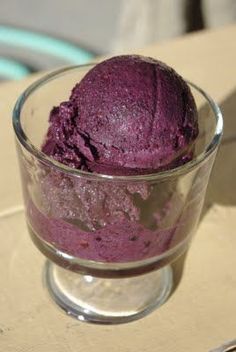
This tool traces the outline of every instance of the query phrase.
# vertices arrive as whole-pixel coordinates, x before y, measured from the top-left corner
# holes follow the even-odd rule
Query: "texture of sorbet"
[[[190,89],[183,79],[172,69],[163,63],[153,59],[139,56],[127,56],[114,57],[95,66],[85,76],[73,89],[69,100],[52,109],[50,116],[50,125],[42,151],[62,163],[72,167],[93,172],[108,174],[119,175],[150,173],[165,169],[169,169],[187,162],[192,157],[192,145],[198,133],[197,116],[196,107]]]
[[[168,249],[177,228],[165,229],[157,231],[153,231],[136,222],[125,219],[110,224],[95,231],[84,231],[80,229],[75,224],[59,219],[48,218],[42,213],[31,203],[29,217],[34,220],[33,228],[36,228],[41,237],[48,243],[54,246],[59,250],[70,255],[84,259],[99,261],[114,262],[122,262],[137,261],[163,253],[167,249]]]
[[[115,175],[133,175],[156,172],[173,168],[191,160],[194,152],[194,142],[198,134],[197,113],[195,103],[190,90],[185,82],[173,69],[156,60],[139,56],[119,56],[105,61],[93,67],[73,89],[69,100],[52,109],[49,120],[50,124],[42,148],[45,154],[70,167],[95,173]],[[175,180],[160,183],[132,182],[127,179],[125,182],[92,180],[67,174],[53,168],[43,166],[34,189],[32,190],[28,208],[29,223],[35,233],[49,244],[66,253],[84,259],[109,262],[125,262],[139,260],[161,254],[184,238],[188,233],[188,224],[192,219],[183,215],[185,211],[185,200],[179,189]]]

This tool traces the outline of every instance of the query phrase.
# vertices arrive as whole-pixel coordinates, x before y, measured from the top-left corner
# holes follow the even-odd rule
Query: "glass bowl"
[[[173,282],[171,264],[175,260],[187,250],[197,225],[202,207],[210,173],[221,137],[223,124],[220,110],[210,97],[194,84],[189,84],[197,104],[199,119],[199,135],[195,146],[193,159],[185,164],[174,169],[153,174],[133,176],[114,176],[91,173],[71,168],[57,162],[40,151],[49,125],[48,119],[51,108],[68,99],[71,89],[88,71],[94,65],[85,65],[62,69],[52,73],[34,83],[19,97],[13,112],[13,124],[15,133],[25,206],[26,220],[31,238],[40,251],[47,257],[44,274],[46,285],[54,301],[69,314],[82,321],[113,324],[126,322],[140,318],[159,306],[167,299],[171,291]]]

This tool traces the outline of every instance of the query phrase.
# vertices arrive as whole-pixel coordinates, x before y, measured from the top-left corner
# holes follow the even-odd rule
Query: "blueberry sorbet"
[[[41,151],[51,158],[73,169],[81,170],[87,172],[76,176],[48,166],[42,169],[38,184],[37,197],[32,197],[28,210],[31,227],[37,236],[64,253],[85,259],[107,262],[125,262],[139,260],[158,255],[171,248],[185,235],[186,221],[183,208],[184,204],[181,193],[176,182],[150,183],[145,181],[145,176],[136,180],[133,176],[151,174],[173,169],[190,161],[194,154],[194,146],[198,133],[197,109],[191,92],[185,81],[171,68],[159,61],[141,56],[125,55],[111,58],[94,66],[73,89],[68,100],[52,108],[49,118],[49,126]],[[116,177],[112,179],[99,177],[99,173]],[[115,176],[126,176],[121,178]]]

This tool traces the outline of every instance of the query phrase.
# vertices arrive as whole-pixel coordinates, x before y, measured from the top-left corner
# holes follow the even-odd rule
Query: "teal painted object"
[[[8,59],[2,58],[0,58],[0,77],[6,78],[9,79],[21,79],[29,74],[31,72],[25,66],[21,64],[16,61]]]
[[[95,56],[88,51],[73,44],[60,39],[54,38],[47,35],[7,26],[0,25],[0,45],[3,44],[37,52],[50,55],[64,60],[68,62],[68,64],[84,64],[91,60]],[[28,69],[24,65],[13,60],[2,58],[0,61],[0,75],[6,76],[6,75],[10,78],[21,78],[29,73]],[[5,70],[5,75],[4,74],[4,68]]]

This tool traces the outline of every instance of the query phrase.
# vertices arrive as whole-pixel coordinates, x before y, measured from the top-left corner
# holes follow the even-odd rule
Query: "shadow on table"
[[[235,188],[236,184],[236,89],[220,104],[220,106],[224,119],[224,134],[215,162],[210,179],[202,212],[200,220],[201,222],[213,204],[220,204],[226,206],[236,205],[236,192]],[[187,253],[185,253],[172,265],[174,277],[174,287],[173,292],[176,290],[181,280],[184,269],[184,264],[186,259]]]

